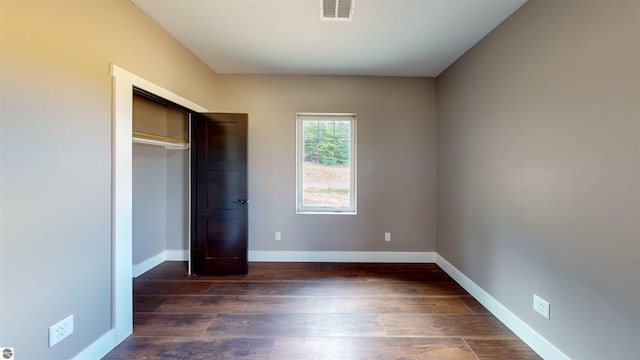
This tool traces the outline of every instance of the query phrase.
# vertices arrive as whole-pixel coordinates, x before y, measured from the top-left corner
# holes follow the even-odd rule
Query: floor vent
[[[354,4],[355,0],[320,0],[321,20],[330,21],[351,21],[353,14]]]

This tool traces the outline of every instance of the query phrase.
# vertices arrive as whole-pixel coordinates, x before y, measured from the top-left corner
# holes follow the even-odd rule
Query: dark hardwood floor
[[[277,263],[250,263],[249,274],[240,276],[189,277],[185,262],[166,262],[134,280],[134,333],[103,359],[283,359],[290,360],[313,359],[341,360],[402,359],[541,359],[537,355],[435,264]]]

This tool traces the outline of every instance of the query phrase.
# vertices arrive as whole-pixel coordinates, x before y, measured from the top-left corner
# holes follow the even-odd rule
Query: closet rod
[[[148,138],[152,138],[169,142],[174,143],[182,144],[186,144],[188,142],[187,141],[179,139],[168,137],[157,135],[140,132],[134,131],[131,133],[135,136],[140,136]]]
[[[133,135],[132,140],[133,142],[151,145],[156,145],[163,146],[168,149],[188,149],[189,145],[186,141],[178,139],[172,138],[156,135],[139,132],[134,131],[132,134]]]

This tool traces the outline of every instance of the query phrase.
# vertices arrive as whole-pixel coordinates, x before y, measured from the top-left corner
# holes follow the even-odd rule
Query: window
[[[356,114],[297,114],[297,213],[319,213],[356,214]]]

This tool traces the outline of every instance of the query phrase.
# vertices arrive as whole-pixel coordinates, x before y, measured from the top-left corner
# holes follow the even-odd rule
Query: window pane
[[[355,212],[354,199],[354,167],[351,160],[353,151],[352,140],[352,123],[356,118],[352,117],[339,116],[340,120],[332,120],[330,116],[318,116],[323,119],[314,120],[312,116],[307,116],[299,120],[298,126],[302,128],[300,138],[302,142],[300,146],[301,155],[298,160],[302,174],[298,174],[298,211],[308,211],[312,212],[323,211],[350,211]]]

